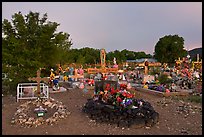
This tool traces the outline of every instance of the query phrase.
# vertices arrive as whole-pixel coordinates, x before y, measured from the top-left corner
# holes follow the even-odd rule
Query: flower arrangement
[[[105,91],[100,91],[96,92],[96,94],[94,96],[95,100],[101,100],[106,103],[116,106],[124,108],[132,107],[133,106],[133,102],[134,94],[133,94],[126,90],[127,86],[126,84],[120,84],[120,88],[115,90],[113,86],[112,88],[110,84],[106,84],[104,90]]]

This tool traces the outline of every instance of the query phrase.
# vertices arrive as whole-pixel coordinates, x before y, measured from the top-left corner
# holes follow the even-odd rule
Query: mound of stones
[[[95,121],[100,123],[101,122],[106,122],[110,124],[115,124],[119,127],[123,127],[124,128],[133,126],[136,128],[140,128],[145,126],[147,127],[151,127],[155,125],[158,122],[159,118],[159,113],[156,112],[149,102],[145,101],[142,99],[135,99],[134,97],[132,107],[126,108],[120,107],[122,106],[111,105],[107,103],[100,100],[95,100],[91,98],[92,99],[88,99],[86,104],[83,107],[83,112],[87,113],[90,119],[95,120]]]
[[[37,100],[33,100],[27,101],[19,106],[18,108],[17,106],[17,110],[15,113],[13,118],[12,119],[11,124],[14,124],[19,125],[22,127],[36,127],[44,124],[48,125],[52,125],[57,123],[60,119],[65,119],[70,113],[67,109],[65,105],[64,106],[62,102],[56,101],[56,100],[52,98],[48,98],[48,99]],[[41,117],[37,116],[37,115],[34,110],[37,108],[41,107],[40,106],[46,109],[46,111],[45,115]]]

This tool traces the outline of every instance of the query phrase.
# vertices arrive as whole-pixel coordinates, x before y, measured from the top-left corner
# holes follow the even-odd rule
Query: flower
[[[125,84],[120,84],[120,89],[126,89],[127,87],[127,85]]]
[[[117,102],[120,102],[118,103],[122,102],[122,99],[120,97],[117,97]]]

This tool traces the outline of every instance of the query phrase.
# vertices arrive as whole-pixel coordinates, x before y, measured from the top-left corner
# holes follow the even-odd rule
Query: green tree
[[[187,55],[187,51],[184,48],[184,41],[183,37],[179,37],[178,35],[170,35],[160,38],[159,41],[156,43],[155,48],[154,55],[155,59],[162,63],[175,63],[175,60],[179,58],[177,57],[181,57],[181,58]]]
[[[12,80],[9,84],[11,90],[15,92],[17,84],[21,82],[27,82],[28,77],[36,76],[36,71],[40,68],[51,66],[57,64],[65,56],[63,56],[68,50],[72,44],[69,38],[70,35],[62,32],[56,33],[56,30],[59,25],[58,23],[49,21],[48,20],[47,14],[44,14],[42,18],[39,17],[39,13],[30,11],[27,15],[23,16],[21,12],[15,13],[12,17],[11,22],[6,19],[2,20],[2,68],[3,72],[7,73]]]

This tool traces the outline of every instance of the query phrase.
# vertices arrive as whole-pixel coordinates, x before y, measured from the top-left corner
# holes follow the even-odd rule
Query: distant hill
[[[191,58],[191,59],[196,58],[197,58],[197,54],[199,54],[199,58],[202,58],[202,46],[201,48],[197,48],[190,50],[189,49],[189,54]]]

